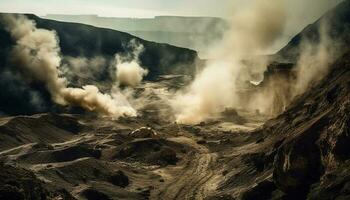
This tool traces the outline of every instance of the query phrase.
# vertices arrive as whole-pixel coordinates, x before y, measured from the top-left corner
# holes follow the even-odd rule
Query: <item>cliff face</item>
[[[262,181],[242,196],[248,199],[253,199],[263,192],[263,186],[269,185],[268,187],[270,191],[265,199],[275,198],[280,199],[321,199],[348,198],[349,173],[350,121],[350,51],[335,62],[328,76],[324,78],[322,82],[301,96],[296,98],[285,112],[276,118],[267,122],[258,133],[264,135],[260,140],[259,146],[264,146],[266,149],[259,153],[266,158],[271,157],[275,159],[263,159],[262,164],[264,169],[260,175],[267,172],[271,173],[270,177]]]
[[[350,98],[349,94],[350,88],[349,80],[350,74],[350,54],[347,54],[332,65],[334,68],[324,81],[306,94],[295,101],[295,102],[286,113],[281,116],[278,120],[289,121],[293,122],[285,124],[281,127],[275,128],[275,134],[287,134],[287,138],[279,148],[274,165],[274,182],[285,192],[293,194],[294,191],[303,191],[310,187],[309,196],[310,199],[316,199],[337,193],[341,197],[343,187],[335,188],[330,187],[336,185],[343,181],[350,181],[350,180],[339,180],[346,178],[340,174],[333,174],[336,170],[340,170],[346,166],[346,160],[350,159],[348,148],[350,144],[349,135],[350,127],[349,120]],[[338,180],[331,180],[335,175]],[[327,191],[328,187],[334,191]]]

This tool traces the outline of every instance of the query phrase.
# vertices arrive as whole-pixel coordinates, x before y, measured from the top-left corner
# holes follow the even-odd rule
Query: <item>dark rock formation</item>
[[[160,165],[173,165],[177,163],[178,159],[177,155],[177,151],[181,151],[183,148],[181,145],[173,142],[162,139],[141,139],[132,142],[123,144],[117,152],[114,158],[133,160],[137,160],[142,161],[146,163]]]
[[[88,200],[111,200],[107,195],[99,191],[89,188],[85,190],[80,194]]]
[[[257,184],[257,185],[243,194],[242,199],[243,200],[257,200],[255,199],[264,200],[271,199],[272,197],[272,192],[277,189],[276,188],[275,184],[271,181],[267,180]]]
[[[67,191],[60,189],[54,191],[50,191],[46,189],[41,181],[37,179],[33,172],[28,171],[24,169],[18,168],[0,163],[0,199],[7,200],[39,200],[54,199],[52,198],[71,200],[75,199]]]
[[[295,63],[300,54],[300,50],[303,39],[316,44],[320,41],[319,29],[323,24],[327,25],[330,33],[330,37],[336,41],[340,41],[340,45],[338,50],[340,50],[348,44],[350,40],[349,28],[350,28],[350,0],[345,0],[337,6],[328,12],[321,18],[314,23],[309,25],[292,39],[289,43],[278,52],[274,57],[279,60],[289,61]]]
[[[126,176],[124,172],[119,170],[113,174],[109,179],[110,182],[114,185],[122,187],[125,187],[129,185],[129,180],[128,176]]]

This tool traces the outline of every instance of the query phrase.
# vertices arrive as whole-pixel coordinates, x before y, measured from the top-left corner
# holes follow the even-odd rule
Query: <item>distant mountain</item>
[[[311,44],[315,44],[316,45],[320,43],[321,36],[320,33],[322,26],[326,28],[327,34],[332,44],[332,48],[336,49],[336,56],[340,57],[349,50],[348,44],[350,43],[350,0],[346,0],[341,3],[326,13],[313,23],[304,28],[301,32],[294,36],[288,44],[275,54],[270,56],[269,58],[271,62],[264,75],[265,76],[264,85],[274,84],[269,82],[269,80],[272,80],[275,75],[279,76],[279,73],[281,73],[288,76],[287,80],[293,79],[293,70],[299,58],[302,51],[304,40]]]
[[[60,22],[52,20],[43,19],[33,15],[27,15],[28,17],[36,22],[38,28],[41,28],[56,31],[60,41],[60,47],[63,55],[76,57],[79,56],[85,57],[104,56],[109,57],[113,56],[117,53],[125,53],[129,51],[128,43],[133,39],[144,46],[145,50],[141,55],[140,59],[143,66],[147,68],[150,72],[147,79],[153,79],[162,74],[170,74],[174,72],[176,66],[192,64],[198,57],[195,51],[183,48],[180,48],[165,44],[159,44],[141,39],[126,33],[104,28],[99,28],[88,25],[74,23]],[[13,43],[8,33],[0,25],[0,41],[2,57],[7,59],[6,52]],[[178,71],[185,73],[189,73],[192,69],[181,69],[177,68]]]
[[[90,25],[62,22],[40,18],[34,15],[27,15],[27,17],[35,21],[38,28],[41,28],[56,31],[59,38],[59,44],[61,51],[63,57],[83,57],[87,59],[102,56],[111,63],[116,53],[120,54],[124,54],[132,51],[128,45],[132,39],[143,45],[145,50],[140,56],[141,66],[147,68],[149,72],[145,80],[155,80],[159,75],[170,74],[193,74],[195,70],[194,63],[198,60],[197,52],[188,49],[176,47],[166,44],[160,44],[143,40],[129,34],[109,29],[94,27]],[[43,86],[36,84],[29,85],[19,78],[15,76],[9,75],[9,71],[13,70],[10,60],[10,51],[15,43],[3,25],[0,24],[0,87],[2,91],[0,94],[0,112],[15,114],[34,113],[46,111],[51,108],[50,97]],[[85,84],[89,84],[99,82],[106,82],[110,81],[110,75],[111,65],[106,65],[98,71],[103,72],[104,76],[96,77],[91,77],[91,80],[86,80]],[[37,97],[41,105],[38,108],[37,103],[31,102],[33,95]]]
[[[224,19],[211,17],[191,17],[169,16],[157,16],[154,18],[123,18],[101,17],[94,15],[58,15],[51,14],[44,16],[44,18],[69,22],[76,22],[93,25],[99,27],[109,28],[130,33],[141,38],[152,41],[163,43],[167,43],[172,45],[194,49],[198,51],[204,51],[208,44],[218,41],[222,37],[224,30],[228,29],[228,24]]]
[[[286,60],[290,62],[295,62],[300,52],[300,46],[303,40],[315,43],[319,42],[320,38],[319,30],[321,25],[325,24],[330,34],[330,37],[335,41],[342,41],[338,49],[343,49],[345,45],[349,44],[350,40],[350,0],[345,0],[337,6],[329,11],[318,20],[314,23],[309,25],[305,28],[298,34],[284,47],[275,55],[275,58],[279,60]]]

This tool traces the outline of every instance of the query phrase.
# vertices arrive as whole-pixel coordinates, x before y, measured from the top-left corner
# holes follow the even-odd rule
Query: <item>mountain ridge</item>
[[[196,51],[177,47],[166,44],[160,44],[144,40],[136,37],[129,34],[113,30],[94,27],[90,25],[54,21],[40,18],[34,15],[25,15],[30,19],[34,20],[38,28],[51,30],[55,30],[59,39],[60,52],[62,57],[68,57],[85,58],[90,59],[96,57],[103,57],[107,64],[100,66],[99,72],[99,76],[90,77],[90,79],[82,79],[83,83],[74,82],[75,79],[80,79],[77,73],[73,75],[71,83],[80,88],[84,84],[106,83],[110,86],[114,80],[109,76],[115,66],[111,64],[114,60],[116,54],[127,54],[134,51],[129,45],[132,39],[144,46],[144,50],[139,57],[140,65],[149,71],[144,80],[156,80],[160,75],[171,74],[179,74],[194,75],[196,63],[200,60],[199,59]],[[0,85],[4,92],[0,93],[0,111],[10,114],[32,114],[42,112],[52,111],[56,109],[51,102],[50,96],[44,87],[39,83],[26,84],[21,77],[17,75],[18,71],[15,71],[10,59],[10,55],[11,49],[15,44],[10,35],[5,29],[4,26],[0,26]]]

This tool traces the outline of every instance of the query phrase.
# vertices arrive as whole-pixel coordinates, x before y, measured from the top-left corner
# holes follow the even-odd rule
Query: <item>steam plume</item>
[[[54,102],[63,105],[67,105],[71,104],[80,106],[90,111],[94,111],[116,118],[123,116],[136,116],[136,112],[127,102],[114,98],[113,95],[103,94],[99,91],[97,87],[92,85],[79,88],[71,88],[67,87],[67,82],[65,78],[60,77],[61,75],[59,68],[61,62],[60,51],[58,44],[58,38],[55,32],[43,29],[37,29],[34,22],[21,15],[4,15],[2,20],[5,24],[12,37],[16,40],[16,44],[12,51],[13,64],[22,68],[23,73],[28,79],[45,83],[46,87],[50,93]]]

